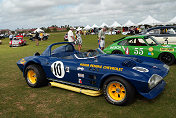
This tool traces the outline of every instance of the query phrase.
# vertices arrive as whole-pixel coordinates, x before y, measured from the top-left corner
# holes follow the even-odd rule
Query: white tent
[[[114,28],[121,27],[121,26],[116,20],[110,27]]]
[[[161,22],[155,19],[149,15],[147,18],[139,23],[137,24],[140,25],[154,25],[161,24]]]
[[[87,26],[82,29],[88,30],[91,29],[91,28],[88,24]]]
[[[176,24],[176,15],[175,17],[166,23],[167,24]]]
[[[130,20],[128,20],[123,26],[126,27],[135,26],[137,25]]]
[[[95,24],[91,27],[93,28],[97,28],[99,27]]]
[[[83,29],[82,28],[79,27],[75,30],[79,31]]]
[[[101,23],[103,24],[99,27],[102,28],[105,26],[109,27],[108,26],[106,23]]]
[[[43,32],[45,31],[39,28],[38,27],[35,31],[34,29],[34,33],[39,32],[37,33]]]

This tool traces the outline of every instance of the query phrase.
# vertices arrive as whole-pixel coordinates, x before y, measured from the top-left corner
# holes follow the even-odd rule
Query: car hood
[[[128,57],[123,55],[119,55],[113,54],[115,55],[111,54],[113,55],[103,55],[98,57],[98,61],[101,63],[110,64],[117,65],[121,65],[119,66],[124,65],[128,63],[132,64],[129,66],[132,67],[136,65],[136,61],[137,63],[141,63],[143,61],[139,59],[134,57]]]
[[[166,48],[176,48],[176,45],[170,44],[161,44],[161,47]]]

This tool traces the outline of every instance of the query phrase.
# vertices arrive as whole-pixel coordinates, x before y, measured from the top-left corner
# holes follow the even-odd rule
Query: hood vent
[[[122,65],[127,67],[131,67],[131,68],[136,66],[136,63],[132,60],[125,60],[122,64]]]
[[[133,60],[139,63],[142,63],[143,61],[137,58],[133,58],[135,57],[131,58]]]

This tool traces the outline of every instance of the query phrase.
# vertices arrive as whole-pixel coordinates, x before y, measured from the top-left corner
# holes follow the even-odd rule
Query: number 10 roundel
[[[63,78],[65,74],[64,65],[61,61],[58,61],[54,62],[51,66],[51,70],[54,75],[58,78]]]

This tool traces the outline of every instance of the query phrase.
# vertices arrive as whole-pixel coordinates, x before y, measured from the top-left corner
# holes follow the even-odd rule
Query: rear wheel
[[[114,54],[123,54],[122,51],[118,50],[115,50],[111,53]]]
[[[47,81],[45,73],[41,67],[42,66],[36,65],[30,65],[26,68],[25,73],[25,77],[26,81],[29,86],[34,88],[39,87],[45,85],[47,85],[48,82]]]
[[[122,106],[120,105],[126,105],[130,103],[134,100],[135,92],[135,90],[133,86],[124,79],[120,77],[113,76],[106,80],[104,84],[103,89],[104,96],[107,101],[112,104],[118,105]]]
[[[159,59],[161,61],[168,65],[172,65],[175,61],[175,58],[173,54],[169,53],[165,52],[167,53],[164,53],[160,54]]]

